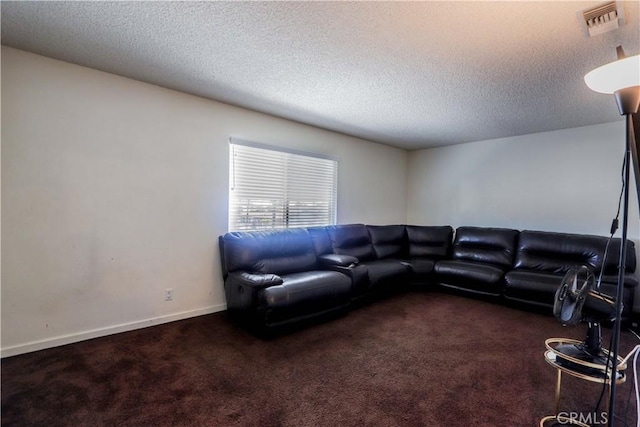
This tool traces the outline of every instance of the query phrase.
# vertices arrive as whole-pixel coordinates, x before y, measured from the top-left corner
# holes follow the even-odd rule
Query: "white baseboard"
[[[134,330],[199,316],[226,310],[226,304],[220,304],[199,309],[182,312],[159,317],[101,328],[50,338],[12,346],[0,349],[0,357],[4,358],[17,355],[55,347],[91,339]]]

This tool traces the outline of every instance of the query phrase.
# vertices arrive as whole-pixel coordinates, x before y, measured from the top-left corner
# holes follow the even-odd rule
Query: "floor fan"
[[[600,292],[595,280],[593,272],[586,265],[568,270],[554,296],[553,314],[565,326],[586,322],[588,326],[586,337],[583,341],[565,338],[550,338],[545,341],[546,351],[544,355],[547,362],[557,370],[557,376],[555,407],[555,415],[544,417],[540,422],[540,427],[547,427],[549,422],[559,425],[570,425],[584,427],[590,426],[578,419],[568,417],[559,411],[561,380],[563,372],[575,377],[590,381],[611,384],[625,381],[626,360],[615,357],[620,363],[614,364],[612,354],[602,347],[601,322],[615,320],[618,307],[615,299]]]
[[[564,325],[575,325],[585,321],[588,326],[585,340],[577,344],[561,344],[555,347],[558,356],[557,360],[560,365],[579,371],[583,371],[587,375],[606,374],[606,368],[609,363],[607,352],[603,350],[601,343],[601,322],[614,320],[616,313],[616,306],[615,299],[610,296],[600,293],[596,288],[594,275],[588,267],[582,266],[578,268],[570,269],[565,275],[555,294],[553,311],[556,318]],[[600,373],[595,366],[602,366]]]

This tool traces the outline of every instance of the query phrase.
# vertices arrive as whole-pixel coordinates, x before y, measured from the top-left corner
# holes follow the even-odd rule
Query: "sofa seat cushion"
[[[504,295],[506,299],[523,302],[535,305],[552,308],[554,303],[555,293],[560,286],[562,282],[564,275],[558,274],[545,273],[533,270],[515,270],[506,274],[505,279],[505,284]],[[623,290],[623,318],[630,317],[633,306],[634,288],[625,286]],[[600,292],[608,296],[615,298],[616,294],[616,285],[602,281]]]
[[[501,294],[503,282],[504,272],[500,267],[488,264],[469,261],[451,260],[443,260],[437,262],[435,266],[435,271],[439,282],[444,285],[473,291],[486,294],[495,295]]]
[[[436,261],[431,259],[408,259],[402,261],[407,264],[410,270],[414,275],[423,276],[430,275],[433,273]]]
[[[368,272],[369,284],[370,287],[375,287],[383,283],[387,283],[391,281],[398,282],[404,281],[409,270],[406,264],[399,260],[379,260],[375,261],[371,261],[362,263],[359,264],[366,267]]]
[[[505,298],[510,299],[530,302],[538,305],[553,306],[553,301],[555,293],[562,281],[563,275],[554,274],[537,271],[527,270],[514,270],[506,274],[504,294]]]
[[[624,279],[624,288],[633,288],[637,287],[639,283],[638,278],[635,273],[626,272]],[[603,275],[602,279],[602,283],[606,283],[616,286],[618,278],[617,275]]]
[[[622,301],[623,303],[622,318],[631,318],[634,304],[634,288],[625,286],[623,289],[623,294]],[[603,281],[599,290],[602,293],[615,299],[617,292],[617,284],[606,283]]]

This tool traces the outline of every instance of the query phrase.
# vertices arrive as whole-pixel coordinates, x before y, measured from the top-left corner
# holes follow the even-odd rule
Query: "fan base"
[[[580,373],[584,375],[604,379],[608,378],[606,366],[609,364],[608,358],[600,348],[595,352],[587,347],[583,342],[579,344],[564,344],[556,346],[555,350],[557,354],[556,363],[561,366],[572,371]],[[572,358],[578,361],[596,365],[601,365],[602,369],[593,367],[567,359]],[[562,356],[568,356],[565,358]]]

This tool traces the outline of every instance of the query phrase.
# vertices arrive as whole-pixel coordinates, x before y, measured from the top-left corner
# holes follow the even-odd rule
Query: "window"
[[[229,209],[229,231],[236,231],[299,227],[334,224],[336,220],[337,168],[337,161],[330,158],[287,150],[275,147],[231,139],[230,144],[230,186]]]

